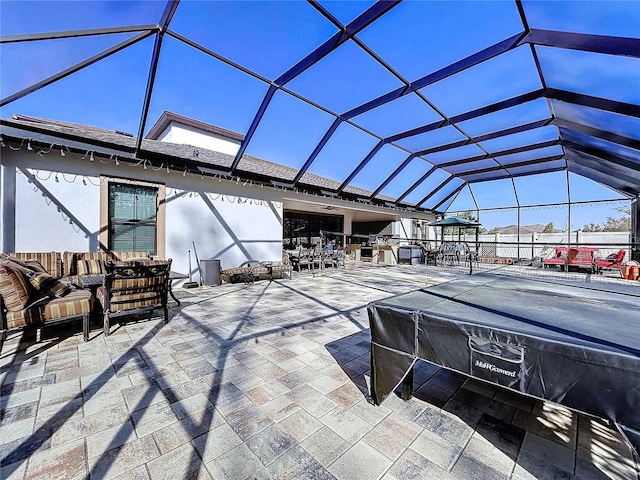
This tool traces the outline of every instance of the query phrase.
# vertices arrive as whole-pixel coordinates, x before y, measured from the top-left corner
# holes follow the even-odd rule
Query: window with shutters
[[[161,185],[127,181],[118,181],[118,179],[108,179],[104,183],[102,203],[102,231],[107,235],[101,235],[101,242],[103,247],[111,251],[132,251],[148,253],[155,256],[164,256],[164,194]]]
[[[111,183],[109,187],[109,248],[113,251],[135,251],[156,253],[157,192],[156,188]]]

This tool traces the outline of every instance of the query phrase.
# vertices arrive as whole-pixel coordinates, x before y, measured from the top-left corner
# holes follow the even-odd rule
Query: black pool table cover
[[[612,420],[629,440],[636,450],[640,450],[640,288],[615,285],[563,284],[524,278],[479,274],[374,302],[368,306],[371,331],[371,392],[373,403],[380,404],[409,375],[416,360],[420,359],[541,399],[551,401],[571,409]]]

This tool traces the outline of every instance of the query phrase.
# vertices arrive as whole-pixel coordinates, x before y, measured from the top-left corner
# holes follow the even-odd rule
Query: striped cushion
[[[236,267],[234,268],[226,269],[221,271],[222,276],[223,275],[227,275],[231,276],[232,275],[247,274],[251,273],[254,269],[250,267]]]
[[[43,267],[45,271],[55,278],[59,278],[63,276],[62,261],[62,255],[58,252],[19,252],[17,253],[10,253],[9,255],[26,263],[32,264],[32,262],[37,262]]]
[[[114,262],[131,260],[132,259],[144,259],[148,260],[149,258],[146,252],[121,251],[111,251],[110,254],[110,259],[114,261]]]
[[[7,328],[9,329],[21,327],[33,324],[39,324],[48,320],[54,320],[69,317],[85,315],[90,313],[93,307],[94,300],[89,290],[74,290],[63,298],[50,299],[46,298],[38,300],[26,308],[16,311],[10,311],[6,312]]]
[[[23,259],[6,254],[2,254],[2,259],[10,261],[14,264],[15,268],[19,268],[23,273],[38,272],[46,272],[46,271],[40,262],[36,260],[32,259]]]
[[[272,267],[272,271],[273,273],[280,272],[291,272],[293,269],[292,265],[273,265]]]
[[[29,325],[42,323],[42,306],[48,299],[41,299],[38,303],[27,308],[16,311],[10,311],[6,312],[7,328],[9,329],[21,327]]]
[[[64,276],[73,276],[79,274],[77,267],[79,261],[90,260],[98,260],[102,262],[104,270],[104,265],[108,260],[119,261],[123,261],[131,259],[149,259],[145,256],[146,252],[116,251],[110,253],[103,251],[98,251],[96,252],[64,252],[62,256],[64,271]],[[97,273],[105,273],[103,272],[94,272]]]
[[[78,275],[104,274],[104,264],[102,260],[98,259],[90,259],[88,260],[78,260],[76,266],[76,270]]]
[[[117,278],[113,280],[112,287],[112,292],[119,290],[118,294],[125,294],[132,293],[136,291],[147,291],[151,289],[158,290],[157,286],[164,284],[164,278],[161,276],[156,276],[152,277],[124,278]]]
[[[111,301],[109,307],[109,312],[115,312],[123,310],[152,306],[161,304],[161,295],[156,291],[142,291],[136,293],[112,295]],[[105,287],[99,287],[96,293],[96,297],[104,309],[106,304],[106,291]]]
[[[16,311],[25,308],[29,303],[30,298],[34,292],[25,274],[21,270],[21,266],[10,260],[11,256],[0,259],[0,294],[3,298],[5,307],[8,311]]]
[[[77,268],[78,261],[85,260],[99,260],[104,263],[109,259],[108,252],[99,251],[97,252],[64,252],[63,257],[64,275],[69,276],[78,275]]]
[[[67,284],[57,279],[46,273],[40,272],[33,274],[29,279],[29,281],[36,290],[51,297],[61,297],[67,294],[71,291],[71,287]]]
[[[11,262],[10,266],[13,270],[21,273],[29,282],[35,291],[39,293],[39,296],[46,295],[52,297],[60,297],[65,295],[70,292],[70,287],[66,284],[50,275],[44,271],[44,267],[36,260],[29,260],[23,261],[14,257],[5,257],[6,262]],[[34,292],[31,290],[30,295],[32,296]]]
[[[64,276],[67,277],[74,275],[77,275],[77,270],[76,268],[78,260],[82,259],[82,253],[70,252],[65,251],[62,256],[63,264],[63,268]]]
[[[48,302],[44,307],[42,317],[44,321],[59,319],[67,317],[78,316],[90,313],[93,307],[94,298],[89,290],[74,290],[63,298],[55,298]]]

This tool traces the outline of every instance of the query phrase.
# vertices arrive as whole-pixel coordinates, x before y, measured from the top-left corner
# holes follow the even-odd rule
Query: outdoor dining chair
[[[455,243],[445,243],[441,245],[440,253],[441,263],[444,266],[452,266],[455,264],[460,264],[459,260],[458,251],[457,247]]]

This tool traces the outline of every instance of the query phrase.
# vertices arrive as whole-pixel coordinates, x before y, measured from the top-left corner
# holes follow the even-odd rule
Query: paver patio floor
[[[84,343],[77,325],[46,330],[38,343],[33,332],[10,335],[1,352],[0,479],[81,479],[85,478],[156,479],[334,478],[347,480],[370,479],[639,479],[638,460],[619,435],[606,422],[488,385],[422,362],[416,364],[414,397],[406,403],[393,394],[380,407],[368,403],[370,333],[366,307],[369,302],[423,287],[426,282],[449,281],[459,274],[452,269],[429,268],[426,278],[424,266],[382,266],[352,262],[348,267],[319,275],[295,274],[291,280],[263,281],[192,290],[175,289],[183,305],[171,304],[171,321],[165,325],[159,317],[126,323],[104,338],[99,325],[92,325],[91,341]]]

